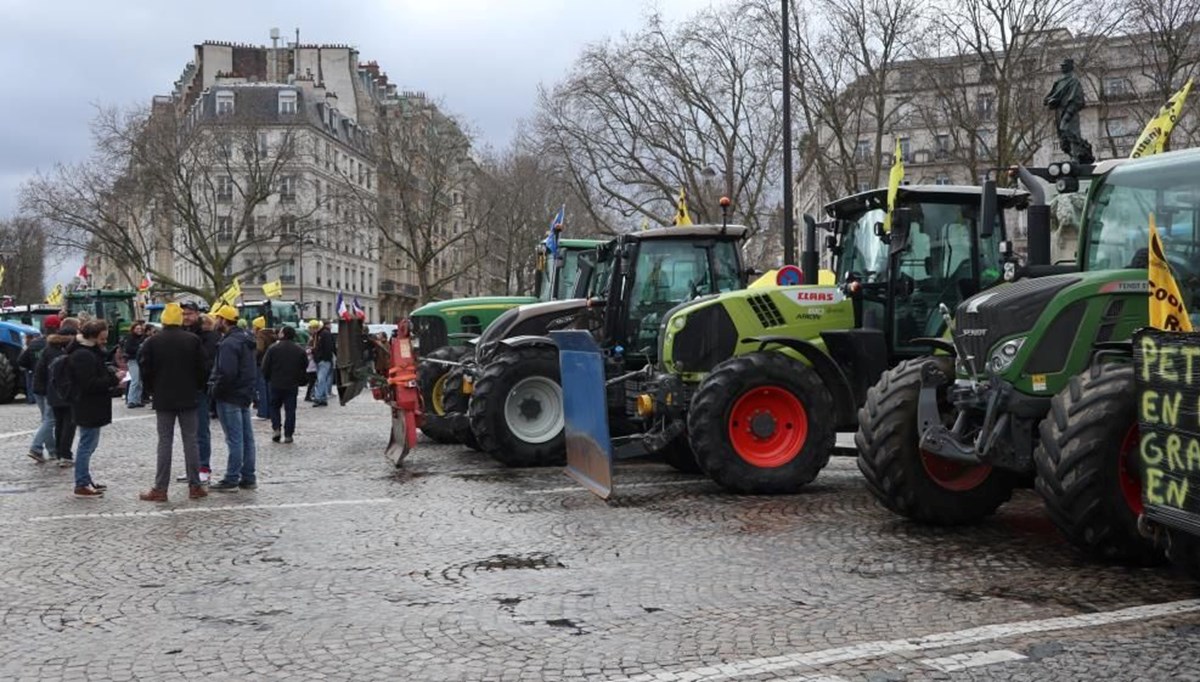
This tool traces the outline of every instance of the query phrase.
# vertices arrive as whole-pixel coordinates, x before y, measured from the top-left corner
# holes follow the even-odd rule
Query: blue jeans
[[[140,368],[137,360],[131,359],[127,361],[127,368],[130,379],[128,386],[126,397],[126,401],[127,405],[136,405],[142,403],[142,383],[140,377]]]
[[[56,445],[54,435],[55,419],[53,410],[43,395],[32,393],[38,407],[42,421],[34,436],[29,450],[33,453],[42,454],[44,448],[48,456],[55,457]]]
[[[24,372],[25,382],[25,395],[27,404],[33,404],[37,402],[37,399],[33,390],[33,372]]]
[[[199,465],[201,469],[211,470],[211,434],[209,412],[209,399],[206,391],[202,390],[197,392],[197,438],[199,457]]]
[[[267,381],[260,370],[257,375],[256,384],[256,413],[258,417],[269,418],[271,413],[270,406],[270,390]]]
[[[314,393],[314,402],[322,403],[327,402],[331,391],[332,379],[332,361],[319,361],[317,364],[317,381]]]
[[[78,440],[75,455],[74,469],[76,487],[90,486],[93,482],[90,472],[90,460],[98,445],[101,427],[82,427],[78,428]]]
[[[252,418],[249,407],[244,407],[231,403],[217,401],[218,418],[225,433],[225,439],[228,449],[228,461],[223,482],[252,484],[256,482],[256,452],[253,434]]]
[[[291,437],[294,433],[296,417],[297,396],[298,388],[286,389],[280,389],[270,386],[270,399],[271,421],[273,431],[279,432],[282,424],[284,436]]]

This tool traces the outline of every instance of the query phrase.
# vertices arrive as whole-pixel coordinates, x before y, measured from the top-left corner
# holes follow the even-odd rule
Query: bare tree
[[[762,25],[739,5],[704,10],[677,26],[667,25],[659,15],[651,15],[642,29],[617,41],[586,48],[563,83],[540,93],[535,133],[544,151],[562,160],[562,169],[589,222],[601,233],[635,229],[644,219],[659,225],[671,223],[680,189],[685,189],[695,222],[720,222],[718,196],[727,195],[734,201],[733,218],[756,229],[772,214],[780,175],[779,147],[782,135],[777,82],[757,44]]]
[[[0,285],[0,294],[11,296],[16,303],[28,303],[42,300],[44,289],[43,279],[44,275],[45,235],[39,221],[21,217],[0,221],[0,264],[5,266],[3,281]]]
[[[144,271],[151,274],[160,288],[190,293],[211,300],[237,277],[247,279],[286,261],[280,251],[294,239],[304,239],[315,226],[308,220],[317,206],[297,201],[299,176],[293,173],[298,154],[311,153],[297,127],[260,120],[251,115],[233,114],[177,120],[170,107],[157,107],[152,111],[101,109],[92,125],[94,152],[84,163],[57,166],[52,173],[38,175],[22,188],[22,207],[26,213],[44,220],[50,242],[57,247],[87,251],[124,270],[126,281],[137,281]],[[194,278],[176,276],[181,267],[194,269]]]

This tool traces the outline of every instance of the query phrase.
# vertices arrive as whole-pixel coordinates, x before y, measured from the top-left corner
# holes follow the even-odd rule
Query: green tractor
[[[614,453],[608,434],[585,426],[594,405],[569,407],[568,430],[588,438],[575,438],[568,471],[600,496],[611,495],[612,460],[644,450],[662,451],[676,468],[698,468],[729,491],[752,494],[793,493],[812,480],[828,461],[838,429],[851,428],[867,389],[893,361],[924,354],[944,329],[939,310],[1000,281],[1005,230],[1002,209],[1023,209],[1029,196],[1021,191],[949,186],[906,186],[899,189],[892,233],[882,231],[887,190],[871,190],[835,201],[826,207],[831,233],[825,243],[833,252],[838,280],[835,286],[783,286],[744,289],[686,302],[662,316],[654,362],[639,373],[623,375],[606,366],[603,371],[611,405],[614,386],[625,399],[609,416],[638,425],[637,433]],[[597,387],[588,383],[587,361],[571,358],[577,372],[568,379],[583,395],[596,396]],[[577,349],[587,346],[559,335]]]
[[[1138,519],[1143,510],[1139,482],[1137,410],[1130,339],[1133,332],[1147,324],[1148,215],[1156,214],[1167,257],[1191,304],[1200,273],[1200,150],[1185,150],[1137,160],[1104,161],[1093,166],[1058,163],[1039,173],[1067,191],[1077,189],[1081,180],[1089,180],[1079,241],[1078,266],[1072,272],[1022,280],[963,301],[954,312],[952,341],[941,345],[942,354],[908,360],[888,372],[869,392],[856,437],[858,463],[871,491],[889,509],[915,521],[944,525],[974,523],[991,514],[1010,497],[1014,487],[1033,479],[1052,520],[1069,541],[1091,554],[1107,560],[1141,562],[1155,558],[1151,542],[1138,533]]]
[[[108,321],[111,329],[108,344],[109,349],[116,349],[121,339],[128,334],[133,322],[138,316],[135,303],[136,292],[130,290],[80,289],[68,292],[66,296],[66,308],[69,316],[75,317],[84,316]]]
[[[521,305],[561,299],[570,295],[579,276],[579,255],[604,243],[600,240],[579,239],[560,239],[556,258],[550,258],[545,243],[538,244],[535,289],[538,296],[522,297],[518,296],[462,298],[428,303],[414,310],[409,317],[413,332],[413,347],[421,352],[418,376],[425,412],[421,431],[436,442],[474,444],[469,431],[463,421],[467,400],[462,391],[461,373],[456,370],[471,351],[468,342],[480,336],[502,313]]]

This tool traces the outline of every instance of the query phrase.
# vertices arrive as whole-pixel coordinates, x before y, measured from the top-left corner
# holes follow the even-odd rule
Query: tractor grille
[[[723,305],[716,304],[706,306],[688,315],[685,327],[673,336],[673,359],[678,369],[687,372],[707,372],[720,362],[732,356],[738,341],[738,332],[733,322]]]
[[[1079,277],[1070,275],[1060,275],[1023,280],[982,293],[966,300],[958,306],[955,317],[957,338],[968,355],[973,358],[974,367],[980,371],[984,369],[990,349],[1003,338],[1032,329],[1045,308],[1057,293],[1079,281]]]
[[[777,326],[782,326],[786,323],[784,318],[775,304],[767,294],[748,296],[747,301],[758,318],[761,325],[765,328]]]

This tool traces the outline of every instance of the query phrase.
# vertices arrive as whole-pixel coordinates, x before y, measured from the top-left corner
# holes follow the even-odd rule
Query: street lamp
[[[303,312],[305,310],[304,297],[304,258],[303,254],[305,245],[311,246],[316,243],[310,238],[303,238],[293,235],[291,238],[292,244],[298,248],[299,270],[298,299],[297,306]]]

